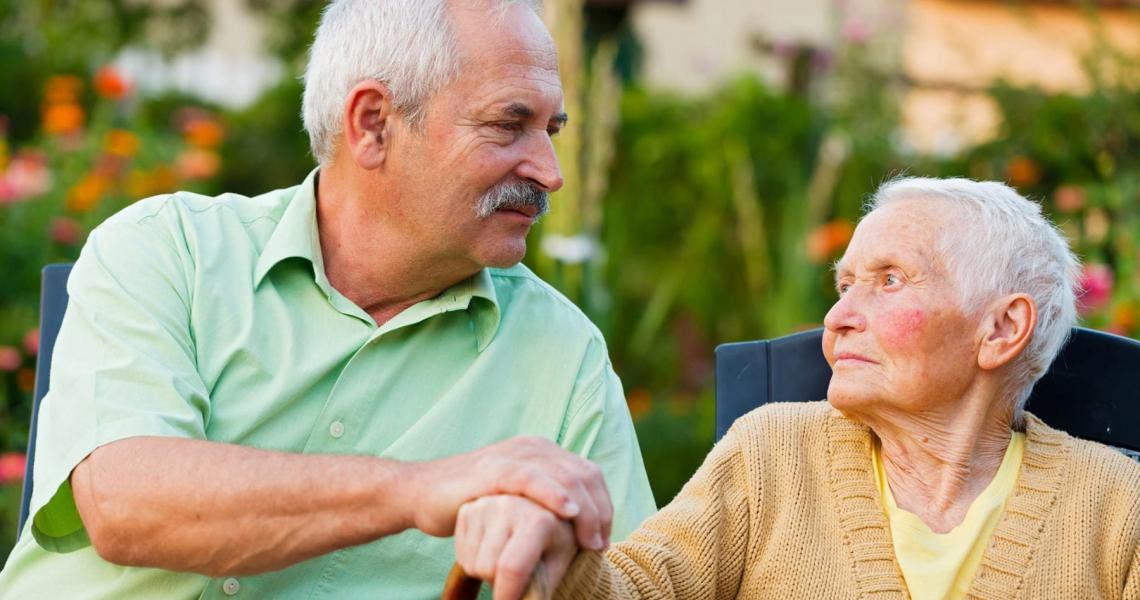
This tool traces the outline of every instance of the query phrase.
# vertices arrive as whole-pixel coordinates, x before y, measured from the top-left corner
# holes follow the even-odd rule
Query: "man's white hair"
[[[1021,424],[1025,404],[1036,381],[1044,374],[1067,340],[1077,320],[1076,298],[1080,265],[1061,232],[1043,215],[1040,204],[1027,199],[1008,186],[998,182],[980,182],[962,178],[944,179],[906,177],[890,181],[881,186],[868,202],[868,212],[901,200],[931,200],[944,202],[957,213],[943,230],[935,249],[958,291],[958,300],[967,313],[977,315],[999,296],[1016,293],[1027,293],[1037,304],[1037,323],[1030,342],[1014,363],[1007,391],[1013,402],[1015,422]]]
[[[422,123],[425,104],[437,90],[448,84],[458,73],[460,67],[455,36],[449,17],[449,6],[457,0],[333,0],[325,8],[311,48],[304,78],[302,116],[314,156],[322,166],[331,162],[342,128],[344,103],[350,90],[361,81],[371,79],[385,83],[393,96],[394,109],[416,126]],[[541,12],[541,0],[467,0],[496,9],[519,3]]]

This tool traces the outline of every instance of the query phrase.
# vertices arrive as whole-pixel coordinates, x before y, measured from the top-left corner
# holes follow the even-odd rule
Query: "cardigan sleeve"
[[[735,598],[742,578],[750,527],[749,493],[760,494],[758,482],[751,481],[744,451],[744,429],[738,424],[713,449],[702,465],[673,501],[649,519],[624,542],[614,545],[605,553],[581,552],[554,597],[568,600],[604,598],[701,599]]]

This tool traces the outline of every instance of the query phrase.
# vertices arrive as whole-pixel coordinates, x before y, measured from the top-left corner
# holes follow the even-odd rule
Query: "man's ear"
[[[361,82],[352,88],[347,97],[344,111],[343,138],[346,148],[356,164],[363,169],[376,169],[382,165],[391,147],[394,119],[392,96],[388,87],[383,83],[370,79]]]
[[[1031,339],[1036,325],[1037,309],[1034,300],[1028,294],[1012,294],[995,301],[981,323],[982,339],[978,357],[978,366],[985,370],[992,370],[1007,364],[1020,354]]]

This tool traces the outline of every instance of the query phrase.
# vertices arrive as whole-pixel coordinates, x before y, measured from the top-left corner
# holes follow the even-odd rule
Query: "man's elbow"
[[[147,566],[140,563],[145,553],[133,543],[144,537],[131,530],[139,525],[130,518],[132,511],[124,505],[126,501],[123,497],[109,492],[108,488],[113,487],[100,480],[98,473],[104,471],[93,463],[94,454],[80,463],[72,472],[71,485],[76,507],[91,544],[96,553],[107,562],[123,566]]]

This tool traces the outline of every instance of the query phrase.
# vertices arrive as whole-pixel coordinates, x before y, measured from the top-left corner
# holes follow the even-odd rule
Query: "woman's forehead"
[[[907,263],[938,263],[936,247],[939,236],[953,225],[944,208],[922,201],[903,200],[881,207],[864,217],[856,228],[852,240],[843,257],[836,265],[837,270],[853,268],[852,262],[856,261],[866,268],[888,264]]]

